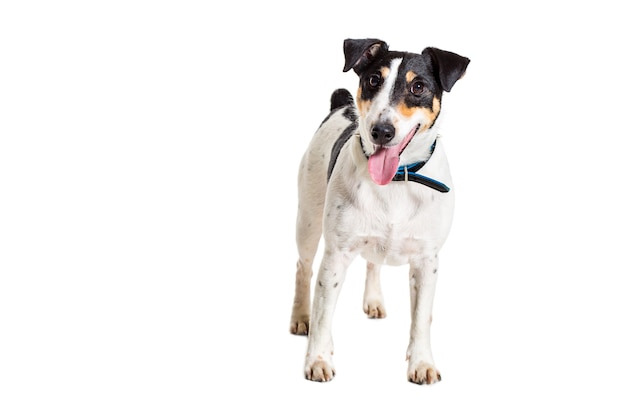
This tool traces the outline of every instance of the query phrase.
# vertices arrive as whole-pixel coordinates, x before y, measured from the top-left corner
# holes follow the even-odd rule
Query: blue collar
[[[415,163],[398,167],[397,172],[391,181],[409,181],[416,182],[429,187],[442,193],[447,193],[451,189],[446,185],[433,179],[417,173],[428,161],[436,148],[436,139],[431,146],[431,152],[426,161],[419,161]],[[336,160],[341,149],[357,128],[358,124],[354,121],[341,135],[333,147],[327,175],[327,180],[329,180],[333,170]],[[359,134],[357,133],[358,140],[360,141],[361,147],[366,158],[369,158],[365,151],[362,140]]]
[[[431,148],[431,154],[426,161],[419,161],[415,163],[398,167],[396,174],[391,181],[409,181],[416,182],[436,190],[442,193],[446,193],[450,191],[449,187],[442,183],[433,179],[417,173],[429,160],[436,147],[436,139]]]

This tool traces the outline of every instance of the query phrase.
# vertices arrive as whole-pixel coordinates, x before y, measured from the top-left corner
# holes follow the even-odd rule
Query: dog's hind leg
[[[386,309],[385,311],[383,296],[380,283],[380,270],[381,266],[367,261],[367,267],[365,289],[363,299],[363,309],[369,318],[382,318],[386,317]]]
[[[309,328],[311,296],[310,284],[313,273],[312,267],[322,233],[322,221],[325,198],[325,178],[319,180],[320,174],[315,175],[316,170],[311,169],[311,161],[316,159],[309,153],[303,158],[300,169],[298,196],[298,210],[296,226],[296,240],[299,258],[297,264],[295,292],[291,317],[290,332],[299,335],[308,335]]]
[[[299,209],[296,235],[299,257],[297,264],[295,293],[292,310],[290,330],[292,334],[303,335],[308,335],[310,315],[310,284],[313,273],[312,268],[313,262],[318,246],[321,235],[321,222],[314,220],[309,217],[310,213],[305,213],[306,209]]]

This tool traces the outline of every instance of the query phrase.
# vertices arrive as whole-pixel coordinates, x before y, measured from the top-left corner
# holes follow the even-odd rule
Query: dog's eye
[[[424,89],[424,87],[422,83],[418,81],[416,81],[411,84],[410,89],[411,93],[415,95],[418,95],[422,93]]]
[[[370,76],[368,80],[369,86],[373,88],[378,87],[381,83],[382,79],[380,75],[381,74],[375,73],[371,75]]]

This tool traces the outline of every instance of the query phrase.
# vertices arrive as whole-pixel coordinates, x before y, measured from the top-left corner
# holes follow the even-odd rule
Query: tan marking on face
[[[430,128],[434,122],[438,115],[440,111],[440,101],[435,97],[433,101],[432,109],[427,108],[423,107],[409,107],[403,102],[399,104],[397,110],[403,117],[408,118],[412,118],[418,110],[423,113],[427,121],[427,122],[422,124],[420,131],[424,131]]]
[[[417,75],[416,73],[412,71],[408,71],[406,74],[406,82],[410,84]]]
[[[418,107],[411,107],[407,106],[405,102],[401,102],[398,107],[398,112],[403,116],[406,118],[411,118],[415,113],[417,111],[424,108]]]
[[[380,70],[381,74],[383,78],[384,79],[385,79],[389,76],[390,68],[388,67],[382,67]]]
[[[436,97],[434,97],[433,100],[433,111],[436,115],[437,114],[440,112],[440,100]]]
[[[360,113],[363,117],[366,115],[369,110],[371,106],[371,101],[367,100],[362,100],[361,97],[361,88],[359,87],[357,91],[357,95],[356,102],[358,109]]]

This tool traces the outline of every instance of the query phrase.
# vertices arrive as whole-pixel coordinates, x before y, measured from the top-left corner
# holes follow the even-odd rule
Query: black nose
[[[372,138],[374,142],[379,145],[383,145],[387,143],[393,139],[395,135],[395,129],[392,124],[382,123],[374,125],[371,131]]]

